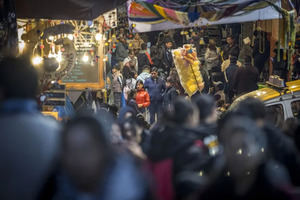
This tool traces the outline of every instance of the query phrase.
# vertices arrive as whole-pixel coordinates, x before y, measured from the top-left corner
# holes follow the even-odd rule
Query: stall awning
[[[73,20],[92,20],[98,17],[102,14],[117,7],[122,4],[126,2],[126,0],[15,0],[16,10],[16,14],[18,18],[31,18],[50,19]]]
[[[251,0],[226,0],[223,1],[211,0],[200,1],[196,4],[184,4],[184,1],[176,0],[170,0],[163,4],[158,0],[139,0],[133,1],[133,0],[128,3],[128,15],[130,24],[135,24],[135,30],[138,32],[142,32],[162,30],[179,28],[199,26],[218,24],[225,24],[246,22],[251,21],[275,19],[276,18],[281,18],[281,16],[275,8],[265,1]],[[268,2],[270,2],[275,4],[280,7],[280,0],[273,0]]]

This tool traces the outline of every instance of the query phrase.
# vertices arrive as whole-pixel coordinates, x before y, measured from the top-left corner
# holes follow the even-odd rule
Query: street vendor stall
[[[10,0],[5,0],[0,2],[0,57],[7,54],[18,55],[22,54],[28,56],[39,73],[41,93],[41,105],[45,114],[54,113],[58,113],[57,118],[63,118],[60,114],[67,115],[73,112],[71,101],[75,102],[77,98],[72,95],[73,91],[81,92],[87,89],[99,91],[105,88],[106,78],[106,72],[105,67],[107,59],[106,54],[108,50],[108,42],[112,37],[109,30],[116,26],[117,14],[116,7],[126,2],[126,0],[99,1],[95,0],[31,0],[27,1],[19,0],[14,1]],[[49,86],[54,83],[63,86],[65,91],[61,94]]]

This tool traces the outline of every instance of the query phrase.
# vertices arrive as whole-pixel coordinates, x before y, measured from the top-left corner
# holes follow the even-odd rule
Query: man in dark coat
[[[224,47],[223,54],[223,60],[227,60],[231,54],[236,56],[237,58],[239,54],[239,48],[237,44],[236,44],[234,39],[233,36],[229,35],[226,40],[227,41],[227,45]]]
[[[245,58],[245,62],[244,66],[243,66],[237,70],[234,76],[234,80],[233,85],[237,95],[238,96],[245,94],[258,89],[258,85],[257,84],[259,80],[259,73],[257,69],[258,68],[253,67],[251,63],[252,62],[252,58],[250,56],[246,56]]]
[[[144,86],[147,90],[150,96],[150,101],[151,103],[149,107],[150,115],[150,123],[153,124],[155,120],[155,116],[159,117],[162,101],[162,95],[164,92],[166,88],[165,83],[163,80],[158,77],[158,69],[155,67],[153,67],[151,71],[151,78],[146,79]]]
[[[228,68],[226,68],[225,72],[226,88],[225,87],[226,98],[228,103],[232,103],[232,100],[234,96],[234,86],[233,88],[234,76],[235,74],[238,69],[237,62],[237,57],[236,57],[232,55],[230,57],[230,64]]]
[[[128,58],[128,48],[125,38],[120,38],[120,42],[117,43],[116,48],[116,54],[115,52],[116,57],[116,61],[120,63],[121,65],[121,61],[122,63],[127,56]]]
[[[204,177],[199,176],[199,172],[209,168],[207,164],[211,157],[207,154],[207,148],[203,145],[203,141],[197,138],[193,131],[198,121],[193,118],[197,118],[198,114],[197,109],[188,101],[182,98],[179,98],[174,101],[172,115],[170,112],[166,112],[164,117],[151,131],[150,147],[146,153],[151,165],[152,172],[156,182],[156,189],[157,196],[161,199],[188,199],[188,197],[199,188],[198,184],[193,182],[193,180]]]
[[[170,77],[168,77],[166,81],[166,89],[163,95],[163,109],[165,110],[169,110],[171,105],[175,100],[178,95],[178,91],[177,93],[175,86],[174,88],[174,80]]]
[[[163,68],[165,72],[169,73],[171,68],[175,67],[174,66],[174,63],[172,54],[171,49],[173,45],[172,39],[170,38],[166,38],[165,40],[165,44],[163,48]]]
[[[138,74],[142,73],[142,72],[144,68],[144,66],[152,66],[153,64],[152,60],[151,59],[150,55],[147,51],[147,46],[144,42],[142,45],[141,43],[141,48],[142,50],[140,52],[137,56],[138,62]]]

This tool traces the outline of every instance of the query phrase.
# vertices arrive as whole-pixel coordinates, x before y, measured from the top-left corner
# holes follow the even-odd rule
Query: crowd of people
[[[289,129],[281,130],[268,121],[264,104],[257,99],[249,98],[242,101],[233,109],[219,115],[217,102],[213,96],[200,93],[189,99],[178,95],[174,78],[171,71],[165,82],[160,78],[156,67],[145,67],[134,85],[127,77],[126,84],[128,88],[127,105],[120,110],[119,114],[115,114],[116,110],[98,109],[84,109],[67,121],[59,123],[54,120],[41,115],[35,99],[38,92],[38,75],[31,63],[25,59],[5,57],[0,61],[0,122],[1,126],[0,143],[0,199],[22,199],[26,200],[39,199],[65,200],[69,199],[88,200],[96,199],[115,200],[129,200],[156,199],[163,200],[232,199],[282,199],[286,200],[299,199],[300,173],[300,134],[299,123],[296,119],[287,121]],[[115,101],[120,104],[123,78],[118,68],[114,68],[113,88]],[[150,126],[145,117],[146,107],[150,110]],[[247,56],[243,62],[250,64]],[[229,55],[231,64],[235,60]]]
[[[181,85],[173,59],[172,50],[179,46],[174,41],[174,35],[168,33],[160,34],[156,43],[150,47],[149,42],[142,39],[138,33],[129,38],[122,32],[116,46],[112,51],[111,64],[112,66],[110,103],[113,104],[120,110],[128,105],[146,117],[149,123],[153,124],[155,120],[162,110],[170,106],[177,96],[188,96]],[[184,42],[194,45],[200,61],[199,67],[204,81],[204,87],[202,91],[198,91],[195,95],[199,93],[213,95],[220,110],[224,110],[232,103],[235,98],[252,91],[258,89],[258,83],[260,80],[262,70],[269,57],[268,45],[264,52],[257,52],[255,45],[258,45],[256,39],[252,48],[250,38],[245,38],[242,45],[238,45],[232,35],[227,36],[226,43],[222,48],[217,47],[215,40],[209,38],[207,48],[204,43],[200,45],[200,34],[193,30],[190,39]],[[138,89],[137,82],[139,79],[143,84],[143,92]],[[128,98],[129,93],[131,97],[135,97],[136,103],[133,102],[134,98]],[[138,94],[142,94],[143,98]]]

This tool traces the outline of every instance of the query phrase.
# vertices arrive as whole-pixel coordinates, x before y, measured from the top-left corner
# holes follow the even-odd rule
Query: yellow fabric
[[[185,50],[191,50],[186,48],[188,47],[185,44],[185,48],[180,48],[172,51],[173,55],[174,61],[180,80],[182,86],[185,90],[188,95],[191,96],[197,92],[198,91],[202,91],[204,87],[204,84],[202,76],[200,70],[199,65],[200,67],[200,63],[196,56],[193,57],[192,54],[196,54],[195,48],[194,50],[193,48],[193,53],[183,53],[187,51]]]
[[[164,8],[154,4],[154,8],[158,11],[161,16],[166,19],[169,19],[167,15],[165,14],[164,9]]]

